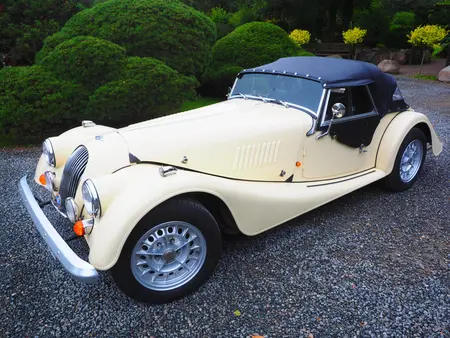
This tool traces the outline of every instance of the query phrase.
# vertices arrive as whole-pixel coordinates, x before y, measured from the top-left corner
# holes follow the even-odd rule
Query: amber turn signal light
[[[73,229],[75,233],[77,236],[81,236],[85,235],[85,230],[84,225],[82,220],[79,220],[74,224]]]
[[[302,163],[299,161],[296,162],[296,167],[300,167]]]
[[[46,179],[45,174],[42,174],[41,176],[40,174],[39,181],[42,185],[46,186]]]

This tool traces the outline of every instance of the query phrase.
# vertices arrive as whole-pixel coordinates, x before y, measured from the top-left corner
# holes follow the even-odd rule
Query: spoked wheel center
[[[423,157],[423,145],[420,140],[416,139],[409,143],[405,149],[400,162],[400,177],[403,182],[406,183],[410,182],[416,175],[418,172],[422,163]]]
[[[203,235],[198,228],[189,223],[185,222],[170,221],[156,226],[146,232],[137,242],[132,252],[131,261],[131,269],[133,274],[137,281],[145,287],[153,290],[162,291],[168,291],[179,287],[187,283],[199,272],[202,267],[206,257],[206,241]]]

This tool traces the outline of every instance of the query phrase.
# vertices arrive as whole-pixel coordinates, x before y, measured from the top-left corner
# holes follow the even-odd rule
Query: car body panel
[[[96,219],[92,233],[86,237],[90,247],[89,262],[99,270],[107,270],[114,265],[129,234],[142,217],[166,200],[181,194],[200,192],[211,194],[221,199],[228,207],[240,231],[246,235],[256,235],[298,216],[306,212],[379,179],[386,175],[380,170],[374,169],[343,179],[304,183],[270,182],[256,182],[232,180],[181,169],[171,176],[163,177],[158,173],[159,166],[148,164],[138,164],[93,180],[102,199],[102,206],[109,201],[102,218]],[[115,197],[110,200],[107,195]]]
[[[388,174],[392,171],[394,164],[396,155],[401,144],[405,136],[413,127],[422,123],[426,124],[430,132],[432,149],[433,154],[437,156],[442,152],[443,146],[432,125],[427,116],[421,113],[410,110],[396,116],[389,125],[380,143],[377,157],[376,166]]]
[[[161,121],[157,119],[152,122],[131,126],[118,130],[126,141],[130,152],[142,162],[163,163],[214,175],[236,179],[262,181],[285,181],[293,172],[302,141],[312,124],[312,118],[298,109],[288,108],[272,103],[264,103],[260,100],[235,99],[200,108],[187,113],[177,114]]]

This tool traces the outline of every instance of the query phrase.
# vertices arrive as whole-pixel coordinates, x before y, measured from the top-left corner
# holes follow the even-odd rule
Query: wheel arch
[[[394,118],[388,126],[381,140],[376,159],[376,168],[383,170],[387,175],[391,173],[394,166],[395,158],[402,142],[405,137],[413,128],[417,128],[424,132],[427,142],[431,144],[434,155],[439,155],[442,150],[442,145],[431,123],[426,115],[413,111],[408,111],[399,114]]]
[[[191,199],[196,201],[204,206],[212,215],[218,224],[222,233],[229,234],[236,234],[241,233],[233,216],[227,204],[219,197],[210,193],[201,191],[193,191],[191,192],[183,193],[171,197],[159,204],[160,205],[174,199]]]

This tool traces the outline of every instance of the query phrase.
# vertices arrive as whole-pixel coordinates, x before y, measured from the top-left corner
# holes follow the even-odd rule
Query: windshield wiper
[[[286,108],[289,108],[289,104],[287,102],[277,99],[269,98],[265,98],[271,102],[274,102],[282,105]]]
[[[245,99],[247,99],[247,96],[241,93],[236,93],[241,96]]]
[[[267,103],[267,98],[265,98],[260,95],[257,96],[265,103]]]

